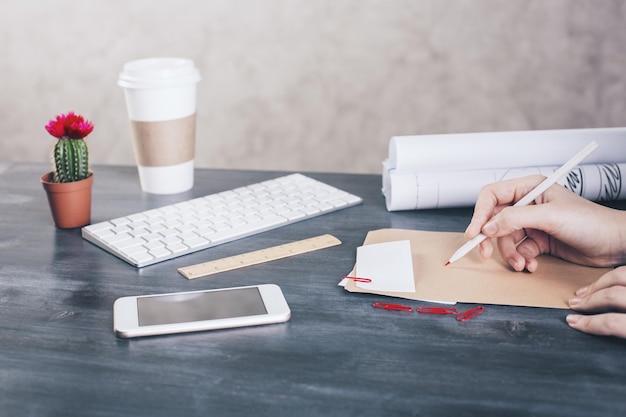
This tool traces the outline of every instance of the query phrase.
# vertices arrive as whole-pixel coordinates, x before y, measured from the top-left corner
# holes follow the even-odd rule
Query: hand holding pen
[[[482,254],[486,257],[490,256],[492,250],[491,243],[487,237],[499,237],[510,234],[515,246],[530,236],[523,230],[534,225],[520,226],[511,223],[507,232],[498,227],[498,219],[493,216],[501,212],[510,212],[512,203],[518,210],[534,202],[539,198],[559,180],[567,174],[598,147],[597,142],[592,142],[579,152],[547,178],[536,176],[524,183],[518,185],[518,180],[503,181],[483,188],[479,195],[473,217],[465,235],[471,239],[454,253],[446,264],[446,266],[464,256],[477,246],[481,244]],[[517,270],[525,268],[531,270],[537,265],[534,259],[537,255],[531,257],[532,261],[528,265],[520,259],[520,255],[506,260]],[[510,238],[504,249],[510,249]],[[501,213],[500,218],[506,215]]]
[[[616,210],[594,203],[579,196],[559,185],[553,185],[537,198],[531,206],[512,206],[544,180],[542,176],[536,175],[495,183],[484,187],[479,194],[472,219],[465,233],[466,238],[473,239],[481,233],[490,238],[498,238],[497,242],[502,257],[516,270],[520,271],[525,269],[531,272],[537,269],[536,257],[545,252],[575,263],[593,266],[612,266],[626,262],[626,212]],[[480,243],[480,253],[483,258],[488,258],[493,252],[491,239],[487,239]]]
[[[594,203],[579,196],[559,185],[552,185],[535,199],[533,204],[525,206],[511,205],[519,201],[545,180],[543,176],[537,175],[495,183],[484,187],[479,194],[472,219],[465,233],[467,239],[473,239],[482,233],[489,238],[496,238],[501,256],[517,271],[525,270],[532,272],[538,268],[537,255],[550,254],[583,265],[608,267],[626,264],[626,211],[616,210]],[[570,308],[577,311],[596,314],[569,314],[566,321],[572,328],[585,332],[600,335],[613,335],[626,339],[626,265],[610,271],[590,286],[579,289],[569,301]],[[488,259],[493,253],[492,239],[483,239],[479,247],[481,256]]]

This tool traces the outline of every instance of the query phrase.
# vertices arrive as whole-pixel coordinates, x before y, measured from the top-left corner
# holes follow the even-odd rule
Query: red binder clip
[[[392,303],[377,302],[373,303],[373,308],[376,308],[389,310],[402,311],[412,312],[413,308],[412,307],[399,304]]]
[[[348,279],[352,280],[356,282],[370,283],[373,281],[369,278],[358,277],[350,276],[343,276],[342,279]]]
[[[457,320],[463,322],[467,321],[475,317],[480,314],[484,311],[484,307],[482,306],[477,306],[475,307],[470,309],[460,314],[456,317]]]
[[[450,315],[454,315],[458,314],[458,309],[454,308],[444,307],[439,307],[424,306],[417,308],[417,312],[421,314],[429,314]]]

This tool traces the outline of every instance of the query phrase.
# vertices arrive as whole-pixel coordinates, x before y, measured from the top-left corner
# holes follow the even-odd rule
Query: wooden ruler
[[[309,252],[341,244],[340,240],[330,234],[326,234],[311,238],[246,253],[216,260],[190,266],[179,268],[178,272],[188,279],[193,279],[217,273],[271,261]]]

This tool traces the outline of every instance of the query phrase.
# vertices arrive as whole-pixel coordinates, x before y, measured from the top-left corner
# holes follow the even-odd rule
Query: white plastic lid
[[[124,65],[123,71],[119,76],[118,84],[123,87],[128,88],[141,88],[170,87],[199,82],[201,77],[192,60],[181,58],[149,58],[129,62]]]

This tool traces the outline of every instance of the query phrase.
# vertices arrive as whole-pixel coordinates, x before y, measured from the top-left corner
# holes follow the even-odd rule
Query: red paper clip
[[[454,308],[442,307],[437,307],[424,306],[417,308],[416,312],[423,314],[433,314],[450,315],[454,315],[458,314],[458,309]]]
[[[348,279],[352,280],[356,282],[370,283],[373,281],[369,278],[358,277],[350,276],[345,276],[341,277],[344,279]]]
[[[389,303],[380,302],[376,302],[372,304],[374,308],[399,311],[405,311],[409,312],[414,311],[412,307],[399,304]]]
[[[483,312],[485,308],[482,306],[477,306],[475,307],[470,309],[460,314],[456,317],[457,320],[463,322],[467,321],[475,317]]]

